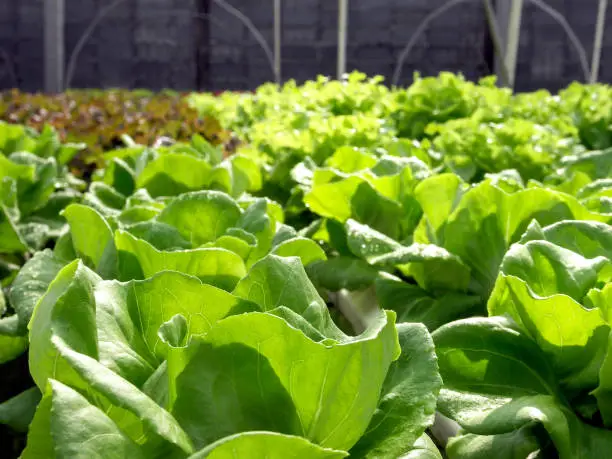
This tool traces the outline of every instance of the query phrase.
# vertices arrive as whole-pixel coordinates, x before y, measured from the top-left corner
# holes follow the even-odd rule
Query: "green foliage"
[[[409,451],[431,422],[440,381],[430,338],[423,326],[415,325],[395,329],[394,314],[380,311],[367,329],[357,336],[347,336],[333,325],[326,306],[309,281],[299,259],[268,255],[254,265],[231,294],[183,273],[164,271],[148,279],[125,282],[104,281],[79,260],[65,266],[37,305],[30,326],[30,362],[34,379],[43,396],[31,425],[24,457],[35,457],[43,451],[51,457],[72,457],[76,439],[90,438],[87,452],[95,457],[116,450],[115,457],[205,457],[223,453],[231,445],[263,443],[262,455],[273,453],[276,441],[294,444],[299,457],[343,457],[358,441],[353,457],[376,457],[377,452],[394,455]],[[402,427],[393,432],[379,426],[378,418],[386,419],[389,412]],[[78,427],[68,414],[62,418],[65,409],[79,420]],[[100,434],[108,437],[104,444],[94,441]],[[380,393],[398,393],[391,401]],[[416,373],[420,377],[413,381],[404,377]]]
[[[444,457],[463,459],[537,457],[604,458],[612,446],[612,373],[610,312],[612,271],[612,151],[608,86],[574,84],[556,96],[544,91],[519,95],[496,87],[492,78],[473,83],[453,74],[421,78],[408,88],[390,88],[355,71],[340,82],[321,77],[305,84],[265,85],[252,94],[191,95],[189,112],[179,96],[108,92],[26,97],[8,107],[13,120],[44,123],[39,104],[50,102],[71,106],[56,116],[58,132],[46,127],[40,134],[21,126],[0,124],[0,363],[6,368],[28,358],[31,381],[9,390],[0,408],[0,422],[28,436],[22,458],[223,458],[227,457],[362,458],[442,458],[435,444],[446,444]],[[100,161],[88,187],[71,175],[67,167],[82,146],[62,142],[79,129]],[[447,444],[432,427],[436,410],[460,424],[460,431]],[[216,118],[235,140],[221,147],[194,113]],[[179,140],[151,144],[162,132]],[[146,128],[132,133],[132,121]],[[104,120],[91,127],[89,116]],[[83,120],[69,121],[84,110]]]
[[[534,222],[519,243],[511,247],[504,257],[496,283],[488,303],[489,319],[469,319],[444,326],[433,334],[445,384],[439,408],[462,424],[466,435],[453,442],[453,457],[475,457],[507,441],[534,450],[554,447],[561,458],[582,457],[597,457],[612,444],[612,434],[606,429],[611,423],[609,362],[610,330],[608,301],[610,274],[612,232],[608,225],[594,222],[566,220],[543,228]]]

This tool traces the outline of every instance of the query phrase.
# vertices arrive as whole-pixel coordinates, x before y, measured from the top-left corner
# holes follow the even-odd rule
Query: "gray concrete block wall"
[[[575,80],[584,81],[584,74],[575,50],[561,26],[556,20],[533,4],[526,2],[523,17],[517,71],[517,89],[524,91],[543,87],[555,91],[566,86]],[[589,68],[591,63],[598,0],[547,0],[547,4],[563,15],[573,29],[585,50]],[[603,82],[612,83],[612,32],[609,25],[604,35],[599,80]],[[605,23],[612,24],[612,8],[608,7]]]
[[[248,27],[237,18],[213,1],[211,7],[212,22],[210,36],[210,49],[211,57],[210,64],[209,89],[214,90],[232,89],[243,90],[253,89],[261,84],[274,79],[274,74],[266,54]],[[247,17],[262,36],[271,51],[273,49],[273,1],[231,0],[226,1]]]
[[[194,84],[195,63],[193,3],[189,1],[173,0],[128,0],[119,4],[100,20],[79,55],[72,83],[73,87],[144,87],[155,89],[170,87],[189,90]],[[102,7],[109,4],[103,0],[65,0],[67,13],[65,27],[67,60],[90,23],[94,20]]]
[[[247,27],[216,3],[211,1],[210,33],[208,43],[197,43],[195,9],[195,0],[125,0],[108,13],[92,33],[79,56],[72,83],[73,87],[132,87],[196,89],[198,80],[197,53],[208,49],[209,71],[203,80],[208,90],[238,89],[248,90],[274,78],[268,58]],[[390,81],[400,53],[424,18],[447,0],[350,0],[347,70],[358,69],[370,74],[382,74]],[[408,85],[415,70],[429,76],[444,70],[463,72],[469,78],[476,79],[491,72],[491,55],[481,3],[474,0],[456,7],[434,20],[419,38],[403,64],[400,83]],[[337,48],[337,2],[333,0],[283,0],[282,74],[284,79],[306,80],[321,74],[335,76]],[[527,90],[543,87],[555,90],[584,77],[575,52],[559,24],[529,2],[525,2],[517,72],[517,90]],[[0,89],[15,86],[31,91],[43,89],[43,0],[0,0]],[[548,4],[564,15],[585,46],[590,64],[597,0],[547,0]],[[66,0],[65,47],[67,60],[81,36],[100,10],[110,3],[106,0]],[[273,49],[273,0],[225,0],[250,19]],[[607,30],[604,40],[600,76],[601,81],[612,81],[612,32]],[[9,58],[16,81],[2,67],[5,54]],[[608,8],[607,21],[612,21],[612,8]]]
[[[400,55],[419,27],[431,12],[444,4],[446,0],[418,0],[407,2],[400,0],[388,0],[388,8],[381,8],[380,3],[373,0],[352,0],[349,20],[350,34],[349,45],[351,49],[347,63],[350,69],[357,69],[370,73],[381,73],[390,82]],[[461,71],[472,78],[478,78],[490,72],[484,50],[486,27],[483,11],[479,1],[460,5],[435,18],[418,38],[414,46],[401,67],[400,84],[409,84],[415,71],[419,71],[424,75],[436,74],[442,70]]]
[[[39,90],[43,84],[43,52],[42,48],[43,42],[43,31],[42,27],[43,13],[43,0],[2,0],[0,4],[0,87],[12,87],[15,83],[24,90],[33,91]]]
[[[286,0],[284,4],[282,62],[282,73],[283,79],[294,79],[301,82],[315,77],[319,74],[328,75],[335,75],[336,70],[337,40],[337,2],[327,2],[323,0]]]

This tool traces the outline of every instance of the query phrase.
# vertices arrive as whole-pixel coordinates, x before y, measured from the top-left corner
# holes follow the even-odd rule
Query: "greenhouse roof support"
[[[347,40],[348,18],[348,0],[338,0],[338,39],[337,62],[337,78],[340,80],[346,72],[346,62]]]
[[[64,76],[63,72],[64,66],[64,25],[65,7],[64,0],[46,0],[44,3],[44,88],[47,93],[57,93],[63,91],[63,84]]]
[[[598,16],[597,17],[594,42],[590,77],[590,83],[596,83],[598,80],[603,38],[605,26],[605,22],[608,0],[599,0]]]

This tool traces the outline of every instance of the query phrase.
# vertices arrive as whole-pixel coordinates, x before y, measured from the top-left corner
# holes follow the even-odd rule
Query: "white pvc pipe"
[[[277,85],[281,83],[281,65],[282,59],[281,55],[282,39],[282,7],[281,0],[274,0],[274,72]]]
[[[508,24],[505,52],[505,65],[508,72],[510,88],[514,88],[516,73],[516,69],[520,32],[523,4],[523,0],[511,0],[512,2]]]
[[[339,11],[338,16],[338,37],[337,60],[337,78],[340,80],[346,72],[346,57],[347,39],[348,17],[348,0],[338,0],[338,7]]]
[[[592,60],[590,79],[590,83],[596,83],[599,76],[599,72],[603,38],[605,26],[605,22],[607,6],[607,0],[600,0],[599,3],[598,13],[594,40]]]

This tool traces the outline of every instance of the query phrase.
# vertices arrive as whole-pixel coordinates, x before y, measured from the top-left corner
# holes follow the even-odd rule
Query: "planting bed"
[[[5,96],[0,127],[0,362],[2,366],[0,417],[3,457],[44,458],[489,458],[602,458],[612,454],[612,228],[612,90],[608,86],[574,84],[555,96],[545,91],[515,95],[486,79],[476,84],[452,74],[416,79],[410,88],[389,88],[356,72],[342,82],[320,79],[303,84],[264,85],[254,93],[193,94],[73,93],[52,98],[14,93]],[[432,426],[437,412],[457,423],[451,439]]]

